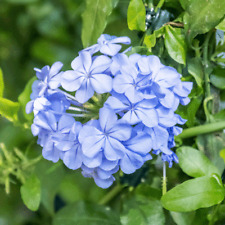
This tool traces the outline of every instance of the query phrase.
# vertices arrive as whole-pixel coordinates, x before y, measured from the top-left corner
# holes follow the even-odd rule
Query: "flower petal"
[[[89,79],[88,79],[84,81],[80,87],[76,92],[75,96],[78,102],[83,103],[84,103],[90,99],[94,94],[94,90],[91,84]]]
[[[104,93],[109,92],[112,90],[112,79],[109,75],[103,74],[95,74],[90,77],[90,81],[93,88],[96,92],[100,94]]]

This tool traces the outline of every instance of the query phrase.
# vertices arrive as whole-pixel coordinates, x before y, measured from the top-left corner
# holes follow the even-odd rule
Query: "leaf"
[[[22,199],[24,203],[27,207],[29,209],[33,211],[39,210],[38,209],[40,204],[41,196],[41,188],[40,181],[37,177],[37,176],[33,174],[33,175],[29,177],[23,185],[22,185],[20,190]]]
[[[210,78],[211,83],[216,87],[223,90],[225,89],[225,69],[221,68],[216,68],[211,75]]]
[[[127,203],[129,208],[130,208],[127,214],[122,215],[121,220],[122,225],[134,225],[138,224],[143,225],[156,225],[154,224],[160,225],[164,225],[165,223],[165,218],[163,212],[162,206],[159,200],[149,199],[144,196],[139,195],[135,196],[136,202],[131,205],[130,202]]]
[[[222,149],[220,152],[220,156],[224,161],[225,164],[225,149]]]
[[[154,33],[150,35],[146,35],[144,38],[144,43],[146,46],[146,48],[147,46],[150,52],[151,50],[151,48],[155,46],[156,42],[156,38],[155,33]]]
[[[26,105],[30,100],[30,96],[32,92],[32,88],[31,88],[33,83],[36,79],[36,75],[35,77],[31,78],[26,85],[24,90],[23,91],[19,96],[18,98],[18,102],[19,102],[23,112],[24,117],[29,121],[31,121],[33,119],[33,115],[31,114],[27,114],[26,111]]]
[[[225,31],[225,19],[223,19],[223,21],[219,23],[216,27],[216,29],[218,29],[224,31]]]
[[[0,97],[3,97],[4,88],[4,84],[3,75],[1,68],[0,69]]]
[[[209,207],[218,204],[222,202],[224,198],[224,188],[220,176],[213,174],[215,175],[201,177],[189,180],[175,187],[162,196],[161,200],[163,207],[168,210],[182,212],[186,212],[195,210],[201,208]]]
[[[190,40],[192,40],[196,35],[205,33],[220,23],[224,16],[225,1],[217,0],[192,0],[190,1],[181,1],[182,6],[185,6],[186,10],[184,17],[184,25]]]
[[[40,0],[6,0],[6,2],[14,4],[28,4],[37,2]]]
[[[213,164],[219,169],[221,175],[225,167],[225,165],[222,159],[219,155],[219,152],[224,148],[225,144],[225,134],[221,132],[221,133],[214,134],[210,134],[202,135],[197,136],[196,140],[196,144],[197,144],[199,150],[204,152],[208,157]]]
[[[180,3],[183,8],[183,9],[187,9],[190,4],[192,0],[179,0]]]
[[[35,170],[35,172],[40,180],[41,182],[41,191],[42,195],[41,196],[41,202],[49,213],[53,215],[54,213],[54,201],[56,194],[58,191],[60,187],[60,185],[64,176],[64,169],[61,163],[57,163],[53,164],[53,163],[46,160],[42,160],[36,165]]]
[[[192,59],[188,60],[187,67],[188,67],[188,71],[194,78],[196,82],[199,87],[202,87],[203,81],[203,66],[201,60],[198,58],[190,58]]]
[[[169,55],[172,58],[179,63],[186,65],[186,56],[187,48],[184,35],[181,33],[181,29],[179,28],[174,28],[170,26],[166,26],[165,29],[165,45]]]
[[[142,1],[143,0],[131,0],[128,7],[128,11],[127,16],[128,26],[130,30],[136,30],[145,31],[145,26],[146,12],[145,7]]]
[[[176,212],[170,211],[170,213],[174,221],[177,225],[193,225],[194,223],[193,224],[194,220],[193,222],[196,213],[194,212],[184,212],[186,213],[182,212],[184,213],[180,212]]]
[[[19,108],[19,104],[18,102],[14,102],[7,99],[3,98],[0,97],[0,115],[1,115],[10,121],[14,121],[13,122],[17,121],[18,117],[17,118],[17,113]]]
[[[164,225],[165,223],[165,218],[160,200],[161,195],[161,191],[162,190],[153,188],[149,185],[145,184],[140,184],[135,191],[135,192],[130,199],[126,200],[123,206],[124,210],[123,214],[121,218],[121,223],[124,225],[134,225],[138,224],[143,225]]]
[[[86,8],[83,14],[82,15],[83,24],[81,37],[82,41],[84,47],[87,47],[91,45],[96,43],[97,40],[103,32],[107,24],[107,19],[110,14],[111,14],[112,10],[115,5],[115,1],[109,0],[95,0],[97,1],[90,0],[86,0]]]
[[[56,214],[53,220],[53,225],[88,225],[86,224],[97,225],[101,224],[108,225],[121,225],[118,215],[110,210],[110,209],[100,205],[97,205],[92,203],[78,202],[75,203],[67,206],[62,209],[58,212]]]
[[[190,176],[195,177],[199,177],[214,174],[212,173],[220,174],[219,170],[215,167],[205,155],[201,152],[191,147],[187,146],[182,146],[184,147],[179,148],[176,152],[179,159],[179,164],[181,168],[184,172]]]

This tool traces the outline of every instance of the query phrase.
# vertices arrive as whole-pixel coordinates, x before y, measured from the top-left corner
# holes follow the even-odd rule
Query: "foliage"
[[[225,223],[224,207],[224,173],[225,119],[225,18],[225,1],[217,0],[130,0],[100,0],[96,1],[50,0],[5,0],[0,2],[0,124],[0,189],[0,224],[19,225],[32,224],[115,224],[130,225],[134,224],[199,225],[211,224],[219,225]],[[30,126],[34,117],[25,113],[25,106],[29,99],[34,74],[33,67],[40,68],[55,61],[64,61],[64,69],[69,69],[69,64],[76,56],[76,52],[94,43],[103,32],[118,36],[130,36],[133,45],[132,53],[153,54],[159,57],[163,64],[176,68],[183,77],[183,81],[191,81],[195,85],[190,95],[191,102],[186,106],[179,107],[177,113],[187,120],[183,133],[176,137],[176,151],[180,163],[167,170],[167,179],[168,191],[162,196],[161,191],[162,161],[156,157],[151,162],[147,163],[134,174],[125,176],[122,172],[118,175],[117,184],[109,190],[103,190],[97,187],[92,180],[83,178],[80,173],[69,170],[59,163],[54,164],[41,159],[39,149],[30,133]]]

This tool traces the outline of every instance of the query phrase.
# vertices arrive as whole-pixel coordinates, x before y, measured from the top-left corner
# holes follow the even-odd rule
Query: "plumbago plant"
[[[12,146],[2,139],[0,146],[0,184],[5,186],[6,196],[1,197],[5,206],[19,186],[22,201],[28,209],[38,213],[29,213],[23,218],[16,216],[12,218],[0,207],[0,221],[4,224],[51,224],[56,225],[85,224],[113,224],[117,225],[148,224],[156,225],[171,224],[185,225],[196,224],[225,224],[224,197],[225,141],[224,137],[225,121],[225,40],[224,36],[225,26],[225,1],[208,0],[168,0],[152,1],[132,0],[127,2],[116,0],[102,0],[96,1],[86,0],[82,8],[82,27],[81,38],[83,45],[75,54],[68,54],[72,65],[63,67],[63,59],[69,64],[69,60],[60,56],[60,48],[54,48],[59,50],[58,57],[42,61],[49,65],[34,69],[36,74],[28,83],[16,102],[3,97],[4,86],[2,69],[0,72],[0,114],[13,123],[15,129],[29,137],[24,151],[21,146],[13,145],[13,151],[7,146]],[[70,6],[79,7],[74,3],[67,3],[68,16]],[[34,144],[34,138],[29,136],[31,133],[36,136],[38,145]],[[8,207],[9,215],[15,212],[15,208]],[[31,12],[38,5],[26,6]],[[69,33],[64,34],[69,39]]]

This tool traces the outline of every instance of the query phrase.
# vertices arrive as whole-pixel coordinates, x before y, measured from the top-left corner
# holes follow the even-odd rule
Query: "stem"
[[[216,122],[208,124],[198,126],[186,129],[184,129],[182,133],[177,136],[179,138],[183,139],[193,137],[202,134],[210,133],[221,130],[225,129],[225,121],[219,121],[221,122]]]
[[[68,110],[70,110],[80,112],[89,112],[86,110],[81,108],[70,106],[69,106]]]
[[[125,187],[121,185],[118,185],[116,186],[102,198],[99,202],[99,204],[104,205],[108,203],[122,191]]]
[[[166,163],[167,162],[163,161],[163,173],[162,188],[162,195],[166,194],[167,190],[167,184],[166,169]]]
[[[205,41],[203,45],[203,57],[204,71],[204,75],[205,91],[205,99],[208,99],[210,96],[211,95],[210,90],[210,82],[208,69],[209,65],[208,54],[208,48],[210,39],[213,32],[213,30],[211,30],[207,35]],[[208,114],[209,110],[207,110],[207,113],[205,110],[206,117],[206,121],[210,122],[209,112]]]
[[[161,8],[163,5],[165,0],[160,0],[158,4],[155,9],[155,12],[157,12],[159,8]]]

